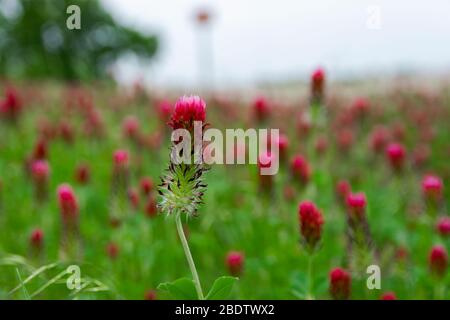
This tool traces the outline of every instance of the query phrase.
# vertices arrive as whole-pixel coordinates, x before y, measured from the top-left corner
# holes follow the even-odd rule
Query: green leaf
[[[216,279],[211,289],[206,297],[207,300],[221,300],[226,299],[228,298],[230,294],[234,284],[238,279],[238,278],[227,276],[223,276]]]
[[[185,278],[181,278],[172,282],[168,282],[159,284],[158,289],[166,292],[175,299],[192,300],[196,300],[198,299],[194,283],[191,279]]]
[[[291,274],[291,278],[290,283],[291,281],[291,292],[296,298],[301,299],[306,299],[307,293],[307,282],[306,273],[296,271]]]
[[[329,284],[327,280],[328,280],[327,276],[321,276],[315,279],[314,280],[314,291],[315,295],[320,296],[322,296],[326,294],[327,293]]]

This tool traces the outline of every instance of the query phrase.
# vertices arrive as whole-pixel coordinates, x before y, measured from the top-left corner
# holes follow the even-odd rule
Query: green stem
[[[436,280],[434,286],[434,299],[437,300],[444,300],[445,298],[445,287],[443,282],[439,280]]]
[[[313,287],[312,269],[313,255],[314,254],[309,254],[308,256],[308,260],[307,279],[307,294],[306,299],[309,300],[313,300],[314,298],[313,293],[312,295]]]
[[[180,213],[176,213],[176,221],[177,229],[184,251],[187,260],[189,265],[190,270],[192,274],[193,280],[197,293],[199,300],[204,300],[204,297],[199,278],[195,265],[194,261],[191,254],[187,240],[185,236],[181,221]]]

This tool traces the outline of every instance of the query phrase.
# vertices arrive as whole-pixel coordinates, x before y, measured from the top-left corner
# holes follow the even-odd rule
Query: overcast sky
[[[331,76],[361,75],[370,72],[392,72],[416,69],[437,72],[450,70],[450,0],[417,1],[405,0],[347,0],[343,1],[331,0],[304,1],[300,0],[213,0],[207,1],[185,0],[102,0],[104,4],[121,22],[141,30],[158,34],[161,40],[161,49],[155,62],[149,67],[137,69],[128,64],[120,69],[121,77],[128,80],[142,75],[151,82],[162,85],[188,86],[198,82],[198,48],[207,44],[208,34],[200,33],[194,22],[193,16],[197,8],[209,7],[214,15],[211,32],[213,55],[214,82],[221,85],[228,84],[236,85],[253,83],[263,80],[282,80],[286,78],[303,78],[318,65],[324,66]]]

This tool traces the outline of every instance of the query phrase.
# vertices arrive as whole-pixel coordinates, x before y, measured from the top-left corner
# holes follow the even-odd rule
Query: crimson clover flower
[[[313,203],[309,201],[303,201],[299,206],[299,211],[300,231],[305,245],[308,250],[312,251],[315,249],[321,238],[322,230],[322,226],[324,222],[323,217],[321,213]]]
[[[158,191],[161,197],[159,205],[159,209],[163,212],[169,215],[173,213],[184,213],[190,216],[196,216],[199,206],[202,202],[203,195],[206,189],[206,185],[203,181],[202,176],[207,169],[202,162],[198,163],[175,163],[171,161],[165,175],[161,177],[161,183]],[[174,111],[168,124],[174,129],[184,129],[192,133],[196,121],[201,122],[202,130],[205,126],[206,114],[206,103],[199,96],[182,96],[175,104]],[[191,155],[194,155],[194,146],[191,142]],[[193,142],[193,137],[190,141]]]
[[[351,290],[351,278],[349,273],[343,269],[338,267],[333,269],[332,270],[329,275],[329,292],[333,299],[338,300],[344,300],[349,299]]]

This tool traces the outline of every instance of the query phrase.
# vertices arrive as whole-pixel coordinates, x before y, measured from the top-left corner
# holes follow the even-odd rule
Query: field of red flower
[[[87,86],[63,86],[46,83],[2,83],[0,93],[0,299],[178,299],[182,298],[279,299],[450,299],[450,275],[448,268],[448,252],[450,245],[449,191],[450,157],[450,86],[441,85],[430,88],[393,83],[389,90],[350,90],[340,93],[319,68],[311,77],[310,94],[294,99],[263,92],[257,95],[206,94],[196,98],[147,91],[138,86],[129,91],[102,84]],[[280,170],[275,176],[260,175],[260,171],[273,157],[273,153],[259,154],[259,164],[198,166],[192,165],[169,165],[172,128],[190,129],[195,119],[221,130],[232,128],[280,128],[280,138],[269,143],[279,146]],[[246,152],[246,147],[238,144],[237,152]]]

